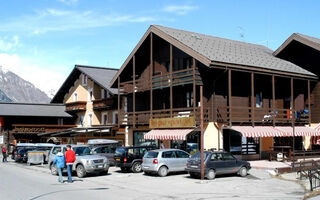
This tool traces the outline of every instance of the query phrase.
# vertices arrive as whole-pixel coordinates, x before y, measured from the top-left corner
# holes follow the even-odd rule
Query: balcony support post
[[[276,76],[272,75],[272,110],[273,116],[272,121],[273,119],[273,126],[275,126],[276,119],[275,106],[276,103],[275,98],[275,77]]]
[[[153,112],[153,67],[154,69],[153,62],[153,34],[151,31],[150,36],[150,118],[152,118]]]
[[[192,58],[193,74],[193,114],[196,119],[196,62],[195,58]]]
[[[255,73],[251,72],[251,120],[253,128],[255,125],[255,103],[254,99],[255,101],[254,94],[254,74]]]
[[[171,43],[170,45],[170,70],[169,75],[170,79],[169,77],[170,83],[170,116],[172,119],[173,115],[173,82],[172,84],[173,80],[172,76],[173,68],[173,48]]]
[[[309,79],[307,85],[308,83],[308,112],[309,118],[308,116],[309,121],[309,125],[311,125],[311,121],[312,123],[311,118],[311,102],[310,87],[310,81]]]
[[[122,116],[120,114],[120,74],[118,77],[118,96],[117,97],[118,101],[117,104],[118,102],[117,108],[118,106],[118,128],[120,128],[120,116],[122,119]]]
[[[290,78],[291,92],[291,110],[290,108],[291,112],[291,120],[293,131],[293,154],[295,150],[295,110],[294,106],[295,108],[294,101],[294,82],[293,78]]]
[[[136,126],[136,120],[135,109],[136,111],[135,106],[135,102],[136,104],[135,99],[135,94],[136,86],[135,71],[135,55],[133,55],[133,128],[137,127]]]
[[[232,85],[231,77],[232,79],[232,73],[231,69],[228,69],[228,96],[229,112],[229,126],[232,126],[232,88],[231,83]]]

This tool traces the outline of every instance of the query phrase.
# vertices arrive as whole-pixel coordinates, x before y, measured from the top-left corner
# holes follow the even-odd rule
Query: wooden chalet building
[[[113,89],[109,87],[110,82],[112,78],[118,70],[116,69],[90,66],[76,65],[73,70],[67,78],[51,101],[51,103],[61,103],[65,105],[65,111],[75,117],[75,128],[71,128],[61,132],[53,132],[49,134],[52,136],[62,138],[71,138],[71,143],[86,143],[88,139],[102,138],[107,139],[115,139],[124,142],[124,130],[118,128],[118,106],[117,89]]]
[[[251,159],[260,158],[274,146],[279,145],[290,145],[297,149],[302,149],[303,136],[318,135],[316,131],[308,127],[312,123],[318,123],[320,119],[312,117],[312,113],[319,113],[316,96],[320,90],[318,86],[318,74],[314,71],[301,65],[297,65],[273,55],[273,51],[265,46],[236,41],[152,24],[111,81],[111,87],[118,90],[118,103],[124,97],[127,107],[126,111],[118,105],[119,120],[118,126],[125,129],[126,145],[136,145],[163,140],[167,147],[180,148],[191,150],[199,147],[200,119],[200,96],[203,92],[204,104],[205,138],[204,148],[224,149]]]
[[[49,135],[42,137],[38,136],[38,134],[43,133],[47,133],[55,131],[62,131],[66,129],[74,127],[74,118],[69,114],[65,112],[65,106],[62,104],[43,104],[21,103],[0,103],[0,136],[2,136],[2,140],[0,144],[2,143],[7,145],[11,144],[24,143],[28,142],[33,143],[39,142],[60,143],[61,141],[54,137],[50,137]]]

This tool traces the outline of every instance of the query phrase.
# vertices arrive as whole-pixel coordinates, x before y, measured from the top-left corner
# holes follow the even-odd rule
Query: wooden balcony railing
[[[125,125],[123,124],[130,125],[137,124],[142,125],[149,124],[150,117],[155,118],[168,118],[173,117],[171,118],[186,117],[195,117],[196,124],[200,126],[200,108],[196,108],[196,112],[193,111],[193,108],[175,108],[172,110],[172,114],[171,116],[170,109],[157,110],[153,110],[151,116],[150,112],[151,113],[150,111],[139,111],[134,113],[132,112],[120,113],[119,116],[120,124]],[[205,109],[204,110],[204,120],[205,122],[209,122],[209,109],[207,108]]]
[[[115,102],[113,98],[108,98],[104,99],[99,99],[93,100],[93,109],[97,110],[102,109],[109,109],[115,107]]]
[[[155,89],[170,87],[170,82],[172,81],[172,85],[175,86],[183,84],[189,84],[193,83],[194,78],[193,75],[193,69],[191,68],[190,68],[182,70],[176,71],[172,73],[172,79],[171,81],[170,78],[170,73],[163,74],[157,75],[152,76],[152,88]],[[151,83],[150,79],[144,79],[140,78],[140,79],[135,80],[135,89],[134,86],[133,80],[120,83],[120,88],[122,88],[125,93],[131,93],[135,90],[135,92],[141,92],[145,91],[150,90],[150,87]],[[200,74],[198,70],[196,70],[195,73],[195,80],[197,83],[201,83],[201,79]]]
[[[87,102],[85,101],[78,101],[74,102],[68,103],[65,104],[66,108],[67,113],[68,112],[77,111],[82,111],[86,110],[86,106]]]
[[[232,106],[231,108],[228,106],[221,106],[217,108],[217,121],[222,122],[238,122],[242,123],[249,122],[275,123],[291,123],[292,121],[296,123],[309,123],[309,114],[305,114],[299,111],[291,109],[269,108],[262,108],[242,107],[238,107]]]

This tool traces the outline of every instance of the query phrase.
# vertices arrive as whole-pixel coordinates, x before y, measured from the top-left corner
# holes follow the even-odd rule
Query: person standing
[[[165,146],[162,140],[160,143],[160,149],[165,149]]]
[[[71,149],[71,145],[67,145],[67,150],[65,154],[65,158],[67,167],[68,178],[68,182],[70,183],[74,182],[72,180],[72,171],[73,163],[75,162],[76,158],[75,152]]]
[[[4,145],[2,149],[3,161],[2,159],[3,162],[7,162],[7,152],[5,147]]]
[[[61,149],[60,149],[55,157],[54,156],[53,164],[56,165],[58,172],[59,176],[58,181],[61,183],[63,183],[62,173],[63,169],[65,166],[65,157],[61,151]]]

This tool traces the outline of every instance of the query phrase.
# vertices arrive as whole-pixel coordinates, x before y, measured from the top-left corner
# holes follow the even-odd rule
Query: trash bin
[[[43,164],[44,162],[44,156],[45,152],[43,151],[29,151],[27,156],[28,156],[27,164],[29,165],[32,164]]]

